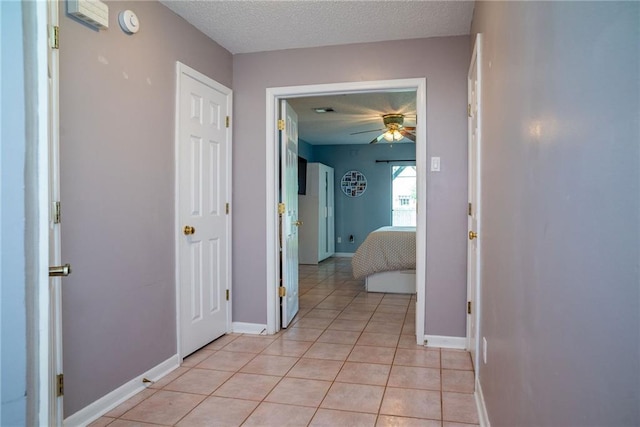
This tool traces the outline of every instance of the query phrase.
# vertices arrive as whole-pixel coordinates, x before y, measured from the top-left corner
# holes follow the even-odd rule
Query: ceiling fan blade
[[[414,142],[416,141],[416,136],[413,134],[405,130],[401,130],[400,132],[405,138],[409,139]]]
[[[359,134],[373,132],[379,132],[384,130],[386,129],[375,129],[373,130],[362,131],[351,133],[350,134],[350,135],[354,135]]]
[[[403,129],[410,131],[413,131],[417,128],[415,127],[407,126],[403,126]]]
[[[370,143],[370,144],[374,144],[379,142],[384,138],[384,134],[382,134],[372,140]]]

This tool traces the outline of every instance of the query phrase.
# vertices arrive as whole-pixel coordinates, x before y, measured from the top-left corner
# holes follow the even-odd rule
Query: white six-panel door
[[[468,306],[467,323],[467,347],[470,352],[474,365],[477,366],[478,351],[479,347],[477,325],[479,317],[480,257],[480,250],[478,242],[480,235],[480,147],[481,130],[480,113],[480,81],[481,35],[479,34],[476,39],[468,76],[468,197],[469,203],[468,222],[469,238],[468,242],[467,283]]]
[[[227,207],[230,197],[231,156],[230,131],[225,120],[231,113],[231,90],[178,62],[178,100],[176,133],[177,145],[177,224],[178,278],[180,355],[184,357],[229,331],[230,327],[228,316],[229,304],[225,297],[230,286],[230,222]]]
[[[282,253],[282,285],[285,289],[286,294],[281,300],[281,320],[283,329],[287,327],[299,309],[298,292],[298,228],[300,224],[298,218],[298,133],[297,114],[284,99],[281,103],[281,116],[284,121],[284,128],[281,134],[281,152],[282,156],[281,179],[281,186],[282,190],[281,199],[286,211],[282,214],[281,221]]]

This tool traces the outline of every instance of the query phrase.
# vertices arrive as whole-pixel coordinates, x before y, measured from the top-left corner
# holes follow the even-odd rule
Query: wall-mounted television
[[[306,188],[307,166],[307,160],[301,157],[298,157],[298,195],[306,195]]]

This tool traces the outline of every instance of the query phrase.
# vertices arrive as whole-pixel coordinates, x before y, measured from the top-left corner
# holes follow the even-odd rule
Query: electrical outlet
[[[483,337],[483,361],[485,365],[487,362],[487,342],[486,337]]]
[[[337,237],[337,243],[341,243],[341,237]]]

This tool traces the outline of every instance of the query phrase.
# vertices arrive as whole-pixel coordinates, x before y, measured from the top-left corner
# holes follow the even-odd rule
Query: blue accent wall
[[[298,156],[303,158],[311,162],[313,157],[313,146],[305,141],[300,139],[299,138],[298,149]]]
[[[313,146],[313,161],[323,163],[334,168],[335,176],[335,214],[336,252],[353,253],[364,240],[370,232],[382,226],[391,226],[392,205],[391,194],[391,169],[392,163],[376,163],[376,160],[415,160],[415,144],[411,143],[390,144],[382,143],[369,145],[319,145]],[[342,176],[347,172],[352,170],[357,170],[364,174],[367,180],[367,189],[361,196],[353,198],[345,195],[342,191],[340,185]],[[354,235],[354,242],[350,244],[349,239],[350,235]],[[338,237],[342,239],[338,244]]]

